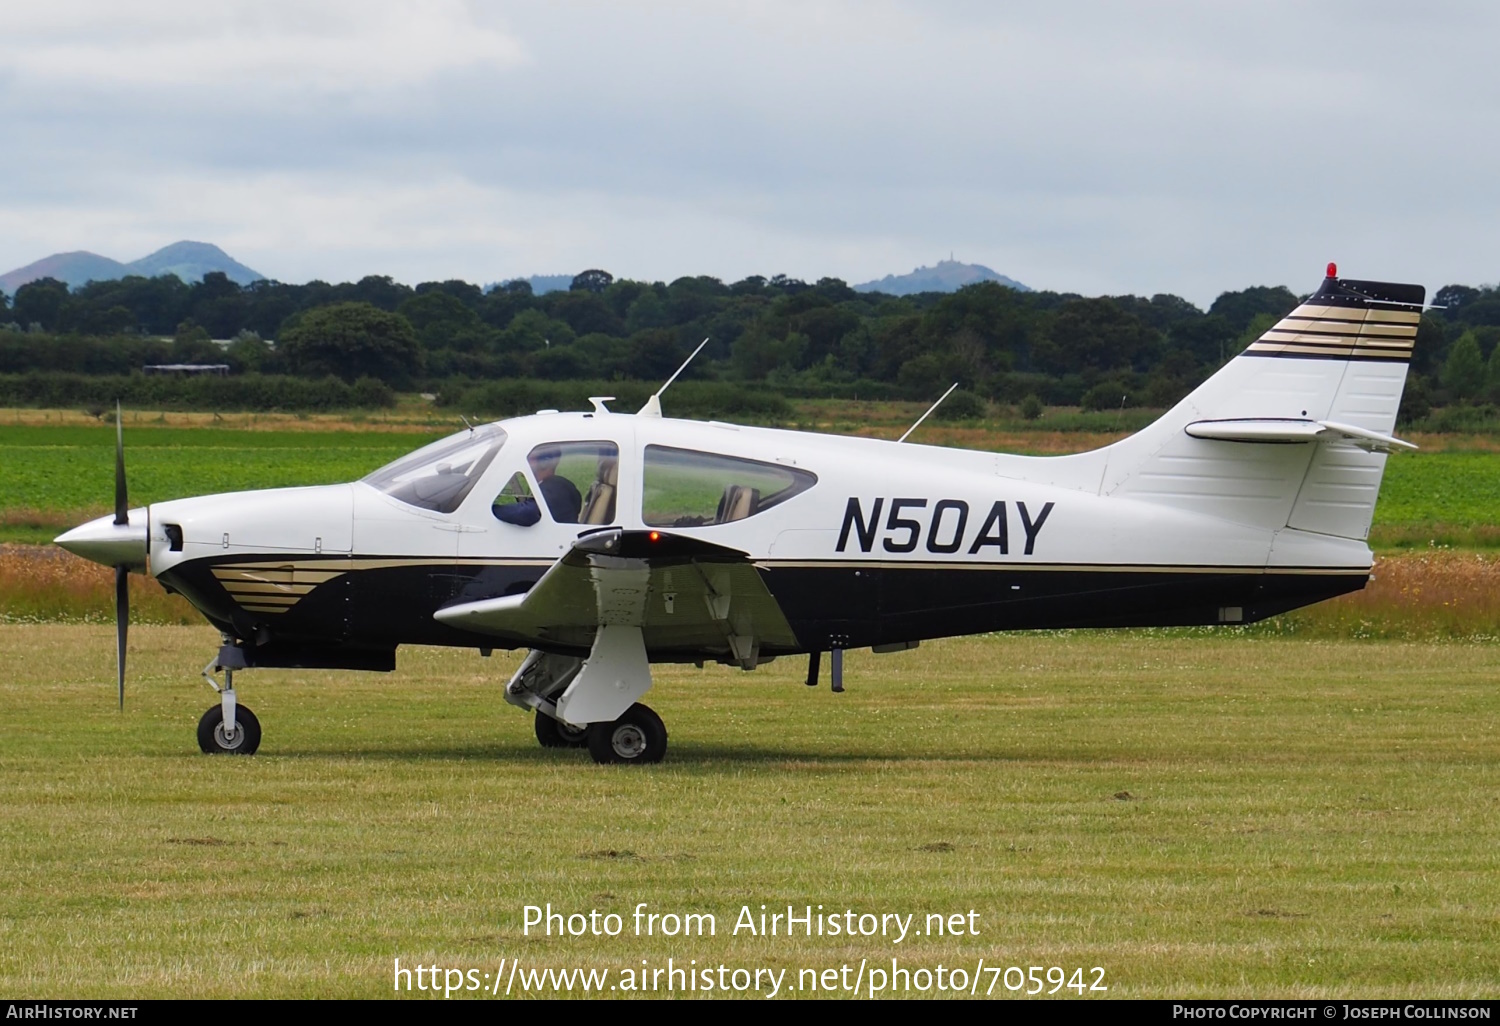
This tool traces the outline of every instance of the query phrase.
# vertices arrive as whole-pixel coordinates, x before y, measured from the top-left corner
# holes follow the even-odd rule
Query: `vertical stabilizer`
[[[1425,295],[1423,286],[1340,279],[1331,272],[1317,291],[1154,424],[1110,448],[1099,491],[1159,503],[1271,530],[1291,528],[1352,539],[1366,538],[1387,456],[1318,427],[1324,422],[1351,426],[1381,437],[1393,432]],[[1306,428],[1307,440],[1271,437],[1264,425],[1284,421],[1289,435]],[[1237,422],[1258,422],[1266,438],[1258,440],[1232,426]],[[1192,437],[1188,426],[1213,421],[1215,437]]]

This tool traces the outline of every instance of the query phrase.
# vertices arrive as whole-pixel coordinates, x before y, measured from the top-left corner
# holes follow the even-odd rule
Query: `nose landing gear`
[[[200,719],[197,730],[198,743],[205,754],[253,754],[258,748],[261,738],[261,728],[257,718],[247,707],[238,707],[233,727],[226,728],[223,705],[217,705],[209,708]]]
[[[220,703],[209,708],[200,719],[197,730],[198,743],[205,754],[233,754],[250,755],[256,753],[261,739],[261,728],[258,720],[248,707],[238,705],[233,679],[233,669],[246,667],[244,652],[226,639],[226,644],[202,672],[203,679],[220,695]],[[212,674],[221,668],[225,674],[222,688]]]

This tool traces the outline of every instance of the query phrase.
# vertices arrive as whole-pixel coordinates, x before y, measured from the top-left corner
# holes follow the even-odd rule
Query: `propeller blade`
[[[128,569],[125,565],[115,566],[115,587],[117,635],[117,671],[119,708],[123,711],[123,705],[126,659],[126,648],[129,618]]]
[[[127,492],[123,448],[123,430],[120,404],[117,400],[116,422],[117,430],[117,441],[115,465],[115,516],[113,522],[117,525],[125,525],[129,524]]]

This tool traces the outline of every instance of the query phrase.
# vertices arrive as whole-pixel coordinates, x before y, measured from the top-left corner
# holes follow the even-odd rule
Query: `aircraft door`
[[[543,442],[531,448],[519,466],[504,463],[492,483],[499,485],[472,500],[481,507],[465,518],[465,529],[459,536],[459,561],[470,577],[462,593],[463,600],[524,592],[587,530],[620,523],[620,455],[618,442],[611,440]]]

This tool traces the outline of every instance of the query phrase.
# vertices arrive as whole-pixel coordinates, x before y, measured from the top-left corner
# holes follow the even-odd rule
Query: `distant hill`
[[[552,292],[569,290],[575,275],[569,274],[562,275],[535,275],[525,278],[507,279],[483,285],[483,291],[487,293],[516,281],[524,281],[531,285],[534,295],[541,295]]]
[[[152,277],[171,273],[190,283],[200,281],[205,274],[216,271],[223,272],[231,280],[242,286],[263,278],[261,274],[233,259],[216,245],[189,241],[179,241],[126,265],[129,273]]]
[[[858,292],[877,292],[893,295],[907,295],[925,292],[953,292],[966,285],[984,281],[993,281],[1022,292],[1033,291],[1029,287],[982,265],[962,263],[955,260],[939,261],[935,267],[922,266],[905,275],[888,275],[882,279],[852,286]]]
[[[534,294],[540,295],[555,291],[567,291],[570,287],[575,275],[569,274],[562,275],[534,275],[527,279],[531,285]]]
[[[0,290],[12,296],[21,285],[45,277],[52,277],[76,288],[90,281],[112,280],[131,275],[151,277],[172,273],[188,283],[199,281],[207,273],[220,270],[239,285],[246,285],[265,276],[233,259],[215,245],[189,241],[179,241],[128,264],[85,251],[55,254],[0,276]]]
[[[126,264],[86,251],[74,251],[50,256],[0,276],[0,290],[12,296],[20,286],[37,279],[49,277],[65,282],[74,287],[90,280],[110,280],[122,277],[128,273]]]

